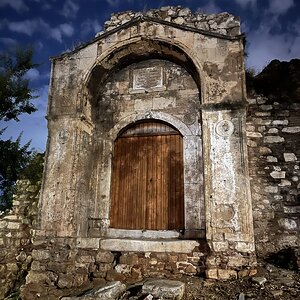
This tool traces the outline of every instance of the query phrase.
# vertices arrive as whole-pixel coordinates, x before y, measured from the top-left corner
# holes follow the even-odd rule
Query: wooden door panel
[[[156,131],[156,135],[136,135],[120,137],[115,141],[112,180],[111,227],[115,228],[132,229],[149,229],[156,230],[181,229],[184,227],[183,182],[183,165],[182,138],[179,134],[169,133],[160,135]],[[149,124],[146,128],[149,130]]]

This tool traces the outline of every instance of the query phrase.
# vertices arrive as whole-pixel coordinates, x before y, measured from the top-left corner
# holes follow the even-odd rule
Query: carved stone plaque
[[[137,69],[133,70],[133,89],[136,90],[145,90],[158,88],[163,87],[163,69],[162,67],[158,67],[154,66],[156,67],[150,67],[141,69]]]

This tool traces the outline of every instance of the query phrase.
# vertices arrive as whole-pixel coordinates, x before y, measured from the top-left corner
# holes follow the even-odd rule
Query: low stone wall
[[[240,22],[238,18],[228,13],[212,14],[208,15],[201,12],[194,13],[188,8],[184,8],[180,6],[166,6],[159,9],[153,9],[146,12],[145,13],[130,11],[112,14],[111,19],[105,22],[105,31],[111,30],[130,21],[135,18],[142,16],[152,17],[160,19],[164,21],[171,22],[179,25],[183,25],[197,29],[210,31],[216,33],[233,36],[240,34]],[[97,34],[98,36],[104,32],[101,32]]]
[[[247,127],[250,179],[251,185],[255,233],[256,249],[259,256],[265,257],[272,253],[288,247],[295,248],[299,247],[300,243],[300,167],[299,163],[300,159],[300,149],[299,145],[300,137],[300,103],[296,103],[297,99],[284,100],[276,99],[271,100],[263,97],[257,97],[248,100],[249,104],[247,123]]]
[[[97,287],[107,281],[113,281],[117,280],[128,283],[134,283],[148,277],[173,278],[179,278],[185,275],[199,275],[205,272],[205,262],[208,250],[204,242],[201,247],[197,247],[190,253],[170,253],[136,252],[104,251],[96,248],[101,239],[65,238],[47,238],[36,236],[33,242],[33,247],[32,256],[33,260],[30,272],[26,279],[26,284],[22,289],[22,300],[39,298],[44,299],[57,299],[62,296],[73,295],[79,294],[88,289]]]
[[[25,277],[32,261],[31,252],[31,230],[35,223],[37,209],[38,195],[41,184],[33,185],[27,180],[22,180],[17,182],[16,188],[16,192],[13,199],[13,207],[11,211],[0,217],[0,300],[10,293],[17,290],[21,284],[25,282]]]

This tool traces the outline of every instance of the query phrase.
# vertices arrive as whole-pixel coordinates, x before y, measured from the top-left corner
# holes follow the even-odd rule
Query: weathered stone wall
[[[124,12],[112,14],[111,19],[105,22],[105,31],[108,31],[118,27],[119,26],[125,24],[135,18],[143,16],[149,17],[153,17],[164,21],[171,22],[179,25],[183,25],[194,28],[227,35],[234,35],[240,34],[240,23],[238,18],[225,12],[224,13],[207,15],[201,12],[194,13],[188,8],[184,8],[180,6],[175,7],[173,6],[166,6],[159,9],[150,10],[144,13],[131,11]]]
[[[32,256],[33,260],[30,273],[26,278],[26,284],[22,289],[22,299],[26,300],[39,298],[44,299],[57,299],[62,296],[67,295],[77,295],[88,289],[96,287],[108,281],[118,280],[129,283],[137,282],[148,277],[173,278],[179,278],[185,275],[193,276],[203,274],[206,268],[205,261],[208,250],[206,243],[199,247],[195,247],[190,253],[165,253],[110,251],[104,251],[99,248],[100,239],[77,238],[46,238],[42,236],[34,236]]]
[[[215,278],[237,277],[242,268],[251,269],[255,264],[254,241],[245,131],[246,101],[243,54],[243,37],[239,33],[239,20],[227,14],[215,15],[193,15],[190,11],[179,8],[164,8],[158,11],[152,11],[149,16],[139,15],[135,18],[129,13],[120,16],[121,21],[116,17],[108,31],[100,34],[91,43],[53,59],[49,97],[48,121],[49,135],[44,178],[41,194],[38,227],[40,236],[56,238],[88,238],[91,242],[96,238],[105,239],[95,248],[104,250],[111,237],[110,223],[112,158],[114,154],[114,142],[123,129],[138,121],[153,119],[168,123],[179,131],[183,137],[184,173],[185,232],[192,228],[195,233],[202,230],[211,251],[208,266],[211,271],[207,276]],[[169,233],[160,232],[143,239],[143,232],[128,231],[131,235],[126,236],[127,242],[119,235],[119,243],[111,244],[110,251],[115,251],[119,244],[123,245],[121,252],[184,253],[179,250],[189,246],[191,252],[200,236],[190,236],[188,240],[177,239],[178,235],[167,241]],[[163,69],[163,84],[151,79],[151,85],[147,81],[152,68]],[[137,75],[140,79],[135,82],[130,74],[140,67],[147,76]],[[174,14],[174,19],[163,20],[166,14]],[[177,251],[170,249],[176,239]],[[155,249],[161,238],[163,247]],[[146,246],[133,249],[138,243]],[[57,245],[53,242],[53,252]]]
[[[299,162],[300,158],[300,117],[299,119],[300,108],[299,99],[277,99],[273,97],[269,99],[265,97],[259,96],[248,99],[249,104],[247,122],[248,149],[249,157],[250,181],[251,185],[256,248],[258,256],[266,257],[269,254],[289,247],[296,248],[300,246],[300,168]]]
[[[19,287],[25,281],[25,277],[32,261],[31,252],[32,247],[31,242],[31,230],[36,224],[37,207],[40,184],[33,185],[27,180],[19,180],[16,185],[16,192],[13,198],[13,208],[6,214],[0,217],[0,299],[2,299],[10,293],[16,291]]]

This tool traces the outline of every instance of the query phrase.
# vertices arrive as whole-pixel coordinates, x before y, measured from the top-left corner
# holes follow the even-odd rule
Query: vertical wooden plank
[[[159,158],[157,154],[157,150],[158,150],[157,146],[158,140],[158,136],[156,135],[152,137],[152,148],[153,154],[152,152],[153,166],[153,175],[152,179],[153,197],[153,229],[160,229],[158,222],[159,222],[159,214],[157,204],[157,185],[158,177],[157,170],[158,160]],[[155,124],[155,128],[157,131],[157,124]]]
[[[132,194],[133,190],[132,189],[133,185],[133,181],[134,179],[132,175],[133,163],[133,152],[132,154],[133,148],[133,143],[134,137],[129,137],[128,139],[127,137],[128,144],[127,142],[126,157],[126,174],[125,174],[127,181],[127,185],[126,194],[127,192],[126,198],[127,210],[125,216],[125,220],[126,227],[124,228],[132,229],[134,228],[132,222],[133,224],[133,216],[132,212],[134,204],[133,203]]]
[[[119,227],[117,228],[123,228],[127,225],[125,223],[127,208],[127,204],[126,197],[127,187],[126,168],[127,164],[126,163],[126,153],[125,151],[127,142],[127,138],[121,140],[122,145],[121,150],[121,167],[120,178],[121,186],[118,204],[121,205],[122,209],[120,209],[120,213],[118,217],[119,219]]]
[[[167,134],[165,137],[165,147],[164,151],[165,151],[164,155],[165,157],[164,176],[164,201],[165,221],[165,227],[168,228],[169,228],[169,209],[170,211],[169,204],[169,199],[170,195],[169,191],[169,187],[170,167],[170,154],[169,147],[170,149],[169,140],[170,137]]]
[[[143,217],[142,223],[143,225],[142,229],[147,229],[148,223],[147,201],[148,187],[147,177],[148,159],[148,152],[147,137],[142,137],[141,139],[143,147],[143,157],[144,155],[143,161],[142,184],[143,182],[142,187],[143,190],[142,195],[142,209],[143,213],[142,217]]]
[[[156,158],[157,162],[156,177],[156,207],[157,225],[157,229],[163,229],[163,223],[162,204],[162,192],[161,185],[162,185],[161,181],[162,161],[162,136],[157,136],[156,141]]]
[[[149,139],[149,149],[148,147],[149,154],[148,173],[149,175],[148,180],[149,186],[148,211],[149,209],[148,213],[150,217],[149,220],[149,229],[153,229],[155,228],[154,223],[155,222],[154,217],[154,194],[153,186],[154,174],[153,172],[154,166],[153,162],[154,164],[153,154],[154,156],[153,149],[153,136],[151,136],[147,139]]]
[[[180,177],[179,175],[180,185],[180,192],[179,199],[181,206],[181,220],[180,225],[181,229],[184,229],[185,211],[184,192],[184,166],[183,147],[183,138],[180,136],[178,137],[179,141],[179,171]]]
[[[180,195],[180,176],[179,159],[178,154],[179,156],[178,147],[178,140],[179,136],[178,135],[174,135],[174,172],[176,175],[174,179],[174,229],[179,229],[180,225],[180,215],[181,213],[180,209],[180,205],[181,199],[177,197]]]
[[[160,199],[161,205],[160,203],[161,209],[161,224],[162,228],[164,228],[166,223],[166,212],[167,208],[165,204],[166,194],[165,196],[166,186],[166,175],[165,171],[166,163],[166,137],[167,136],[163,135],[161,137],[161,192]]]
[[[170,139],[169,162],[169,212],[168,216],[169,220],[169,229],[173,229],[174,225],[174,216],[175,218],[174,209],[174,184],[175,186],[174,177],[175,179],[174,172],[174,136],[172,135],[170,135]]]
[[[120,161],[119,158],[119,154],[118,139],[114,144],[114,152],[113,163],[112,176],[112,180],[111,205],[110,212],[111,220],[111,225],[113,228],[116,224],[116,221],[118,212],[118,208],[116,204],[117,199],[119,191],[119,172],[120,168],[119,165]]]
[[[133,195],[133,199],[134,205],[132,214],[133,216],[133,228],[138,228],[139,224],[139,218],[138,220],[139,214],[138,206],[139,204],[139,198],[138,200],[139,194],[139,185],[140,187],[139,178],[139,168],[140,161],[138,145],[138,137],[135,137],[134,139],[133,152],[133,156],[135,156],[133,169],[134,171],[133,178],[134,176],[133,183],[133,191],[134,189]]]

